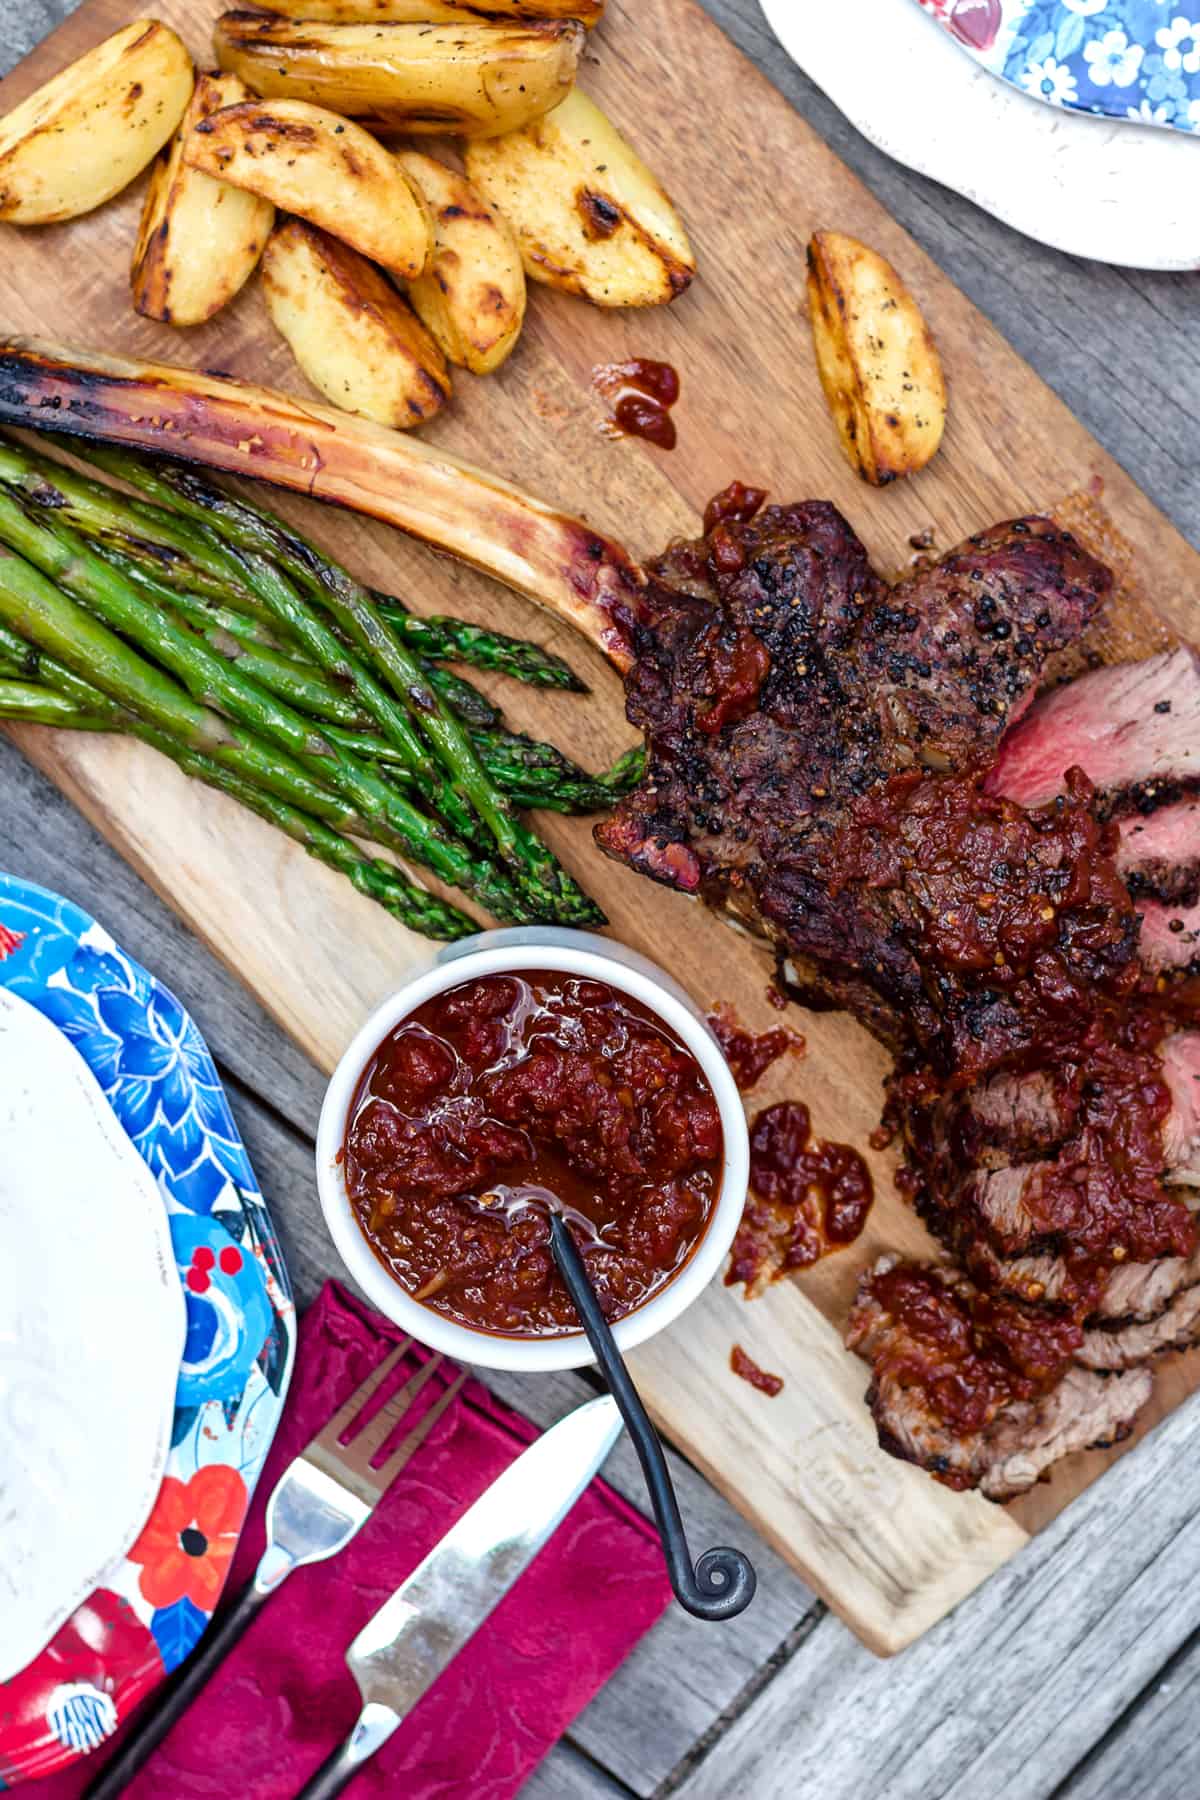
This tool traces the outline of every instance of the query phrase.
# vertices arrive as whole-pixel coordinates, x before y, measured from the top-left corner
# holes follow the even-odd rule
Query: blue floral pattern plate
[[[130,1554],[21,1674],[0,1687],[0,1787],[56,1770],[106,1740],[142,1697],[182,1661],[201,1637],[221,1593],[251,1495],[282,1411],[294,1353],[295,1313],[279,1245],[209,1052],[193,1021],[172,994],[120,949],[105,930],[72,902],[0,872],[0,980],[54,1022],[83,1057],[158,1184],[166,1210],[187,1310],[187,1331],[176,1392],[172,1444],[158,1498]]]
[[[995,73],[1051,105],[1137,122],[1200,133],[1200,0],[919,0],[966,48]]]

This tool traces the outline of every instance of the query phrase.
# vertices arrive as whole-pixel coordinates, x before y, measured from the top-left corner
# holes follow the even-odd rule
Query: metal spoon
[[[693,1565],[675,1492],[661,1443],[621,1357],[581,1255],[562,1216],[553,1210],[550,1219],[550,1243],[557,1267],[578,1312],[590,1344],[638,1454],[661,1538],[669,1577],[676,1598],[687,1611],[700,1619],[719,1621],[735,1617],[747,1608],[756,1592],[757,1578],[752,1564],[742,1552],[726,1546],[709,1549]]]

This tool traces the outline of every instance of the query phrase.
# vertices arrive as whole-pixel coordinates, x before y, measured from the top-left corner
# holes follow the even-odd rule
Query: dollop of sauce
[[[592,386],[609,407],[606,428],[610,435],[642,438],[665,450],[673,449],[677,441],[676,424],[669,414],[680,395],[680,379],[672,364],[650,359],[636,358],[625,362],[601,365],[593,370]]]
[[[806,1042],[802,1034],[786,1027],[777,1027],[763,1033],[753,1034],[741,1026],[731,1008],[723,1004],[707,1015],[707,1022],[718,1039],[739,1090],[744,1093],[753,1088],[771,1066],[786,1054],[802,1057],[806,1051]]]
[[[760,511],[767,498],[767,490],[735,480],[709,501],[704,514],[704,535],[708,538],[718,525],[728,522],[747,523]]]
[[[1066,793],[1046,807],[1028,810],[984,793],[977,775],[932,775],[916,771],[893,777],[854,802],[831,847],[827,878],[833,894],[850,887],[904,895],[905,945],[939,991],[940,1003],[926,1018],[919,993],[907,1008],[927,1044],[940,1036],[939,1059],[960,1086],[999,1066],[1013,1066],[1056,1041],[1072,1041],[1095,1011],[1098,996],[1123,1001],[1138,984],[1137,916],[1111,854],[1116,836],[1093,816],[1091,786],[1077,768],[1068,773]]]
[[[782,1391],[785,1384],[783,1378],[762,1369],[739,1344],[733,1344],[730,1355],[730,1367],[733,1373],[769,1397],[775,1397]]]
[[[578,1319],[549,1250],[549,1212],[563,1212],[609,1319],[622,1317],[658,1293],[687,1261],[705,1231],[719,1193],[724,1144],[716,1100],[696,1059],[653,1013],[606,983],[535,969],[463,983],[423,1004],[389,1034],[366,1065],[349,1110],[343,1152],[346,1187],[357,1221],[377,1258],[412,1296],[457,1322],[501,1335],[552,1336],[579,1330]]]
[[[745,1283],[748,1299],[762,1292],[770,1283],[854,1242],[864,1227],[873,1199],[873,1181],[863,1157],[849,1145],[813,1139],[809,1109],[800,1102],[783,1102],[759,1112],[751,1127],[750,1194],[732,1250],[725,1284]]]
[[[696,661],[705,665],[706,702],[696,710],[695,721],[698,730],[707,735],[715,735],[727,725],[738,723],[755,709],[759,692],[770,671],[770,654],[760,638],[745,625],[721,615],[714,618],[696,638],[693,649]]]

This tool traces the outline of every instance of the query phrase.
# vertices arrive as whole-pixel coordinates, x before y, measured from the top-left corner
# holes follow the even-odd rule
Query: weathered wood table
[[[1170,1800],[1200,1794],[1200,1736],[1188,1723],[1200,1680],[1200,1521],[1194,1517],[1192,1453],[1200,1453],[1200,1400],[1192,1399],[919,1645],[886,1664],[872,1658],[693,1470],[678,1462],[676,1478],[696,1543],[742,1542],[758,1561],[761,1594],[741,1621],[716,1629],[670,1613],[592,1704],[526,1787],[527,1800],[679,1795],[684,1800],[782,1800],[818,1792],[823,1800],[971,1796],[971,1800]],[[874,151],[784,58],[752,0],[705,0],[710,10],[1195,543],[1199,544],[1200,276],[1143,275],[1075,261],[1028,242],[931,182],[909,174]],[[337,1264],[319,1221],[312,1170],[312,1135],[323,1083],[243,990],[50,786],[0,739],[0,865],[72,896],[93,909],[133,953],[166,978],[195,1014],[217,1058],[288,1253],[301,1304]],[[72,0],[2,0],[1,73],[71,10]],[[581,1376],[524,1381],[494,1376],[495,1388],[537,1421],[549,1422],[588,1390]],[[607,1473],[640,1503],[641,1487],[632,1454],[622,1445]]]

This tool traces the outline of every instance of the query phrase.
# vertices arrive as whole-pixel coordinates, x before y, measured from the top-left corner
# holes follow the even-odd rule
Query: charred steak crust
[[[1095,614],[1112,586],[1108,572],[1047,519],[1018,520],[980,533],[939,564],[890,587],[872,570],[861,542],[832,504],[811,502],[766,508],[750,519],[722,519],[705,539],[675,545],[650,566],[648,592],[627,689],[627,717],[647,735],[646,780],[595,833],[602,848],[656,879],[719,900],[731,886],[751,885],[760,914],[777,875],[788,869],[803,907],[805,881],[819,880],[817,855],[849,800],[887,776],[921,763],[958,769],[989,763],[1003,730],[1031,695],[1046,656],[1072,641]],[[788,896],[777,896],[774,913],[789,912]]]

